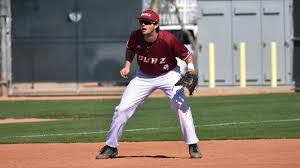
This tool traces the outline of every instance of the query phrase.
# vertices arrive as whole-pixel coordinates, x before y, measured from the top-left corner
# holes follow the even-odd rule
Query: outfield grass
[[[193,113],[194,121],[199,138],[203,140],[222,139],[293,138],[300,138],[300,94],[296,93],[291,93],[287,94],[274,94],[258,95],[236,96],[202,97],[188,97]],[[105,135],[109,127],[114,108],[119,102],[119,100],[62,100],[56,101],[52,100],[50,101],[6,101],[0,102],[0,118],[55,118],[64,120],[34,123],[18,123],[0,124],[0,143],[21,143],[76,142],[100,142],[105,140]],[[123,133],[122,141],[150,141],[173,140],[182,140],[179,127],[176,116],[170,109],[167,98],[150,98],[145,103],[128,122]]]

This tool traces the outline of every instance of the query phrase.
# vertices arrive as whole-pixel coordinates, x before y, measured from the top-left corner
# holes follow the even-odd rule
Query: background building
[[[118,70],[123,66],[126,42],[132,30],[138,28],[135,18],[143,9],[149,8],[151,0],[113,0],[109,1],[89,0],[84,1],[78,0],[32,0],[28,1],[22,0],[0,0],[1,57],[1,86],[6,89],[8,95],[30,95],[42,93],[48,94],[67,93],[76,94],[85,92],[90,93],[101,93],[107,86],[124,86],[129,82],[120,78]],[[215,86],[239,86],[241,81],[240,44],[245,43],[245,81],[248,86],[271,86],[271,74],[270,47],[272,42],[276,42],[277,60],[276,83],[280,86],[294,86],[299,87],[299,69],[296,65],[299,61],[298,56],[298,39],[299,1],[295,0],[176,0],[176,7],[166,0],[161,0],[159,11],[161,19],[161,29],[169,30],[179,38],[192,50],[191,45],[186,36],[181,30],[181,26],[174,11],[175,7],[179,8],[179,13],[186,29],[191,32],[197,41],[196,60],[199,73],[199,86],[210,87],[210,80],[214,79]],[[214,59],[213,64],[209,62],[211,53],[207,44],[214,44]],[[210,65],[214,65],[214,78],[211,77]],[[136,69],[135,63],[132,72]]]
[[[245,44],[245,76],[247,85],[253,85],[266,86],[270,85],[271,79],[271,42],[276,43],[277,57],[277,64],[275,65],[277,70],[277,81],[278,85],[292,85],[293,81],[292,77],[293,71],[292,72],[293,30],[292,14],[293,8],[293,2],[290,0],[221,0],[223,1],[198,0],[198,7],[197,21],[198,29],[198,45],[200,46],[198,66],[200,79],[198,84],[203,85],[208,84],[209,76],[208,70],[209,68],[208,58],[209,54],[208,43],[214,43],[215,49],[215,79],[216,85],[240,85],[240,75],[241,68],[240,59],[241,43]]]
[[[298,91],[300,91],[300,53],[300,0],[294,0],[293,7],[293,14],[294,22],[293,24],[294,28],[294,32],[293,39],[294,43],[293,60],[293,77],[295,84],[295,89]]]

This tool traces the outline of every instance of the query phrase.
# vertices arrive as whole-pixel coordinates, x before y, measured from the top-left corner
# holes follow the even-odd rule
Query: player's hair
[[[159,26],[155,29],[157,33],[159,32],[160,28]]]

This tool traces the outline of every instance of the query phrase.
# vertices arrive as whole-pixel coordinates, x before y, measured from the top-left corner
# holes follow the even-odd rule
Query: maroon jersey
[[[158,37],[155,42],[151,43],[146,42],[143,38],[143,36],[140,30],[135,30],[131,35],[129,40],[127,44],[127,49],[135,52],[137,56],[137,62],[142,72],[146,74],[153,75],[160,75],[169,71],[176,67],[177,65],[176,57],[181,58],[179,59],[185,60],[191,53],[172,33],[165,31],[159,31]]]

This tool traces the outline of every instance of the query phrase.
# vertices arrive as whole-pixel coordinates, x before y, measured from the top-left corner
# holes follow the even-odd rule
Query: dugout
[[[85,90],[91,94],[93,89],[117,84],[123,85],[129,82],[120,78],[118,70],[123,66],[126,43],[131,31],[138,27],[135,17],[141,12],[141,1],[121,0],[112,0],[108,1],[98,0],[39,0],[29,1],[11,0],[12,24],[12,82],[10,87],[12,95],[35,94],[39,93],[52,94],[66,93],[75,94]],[[101,94],[98,89],[96,94]]]

